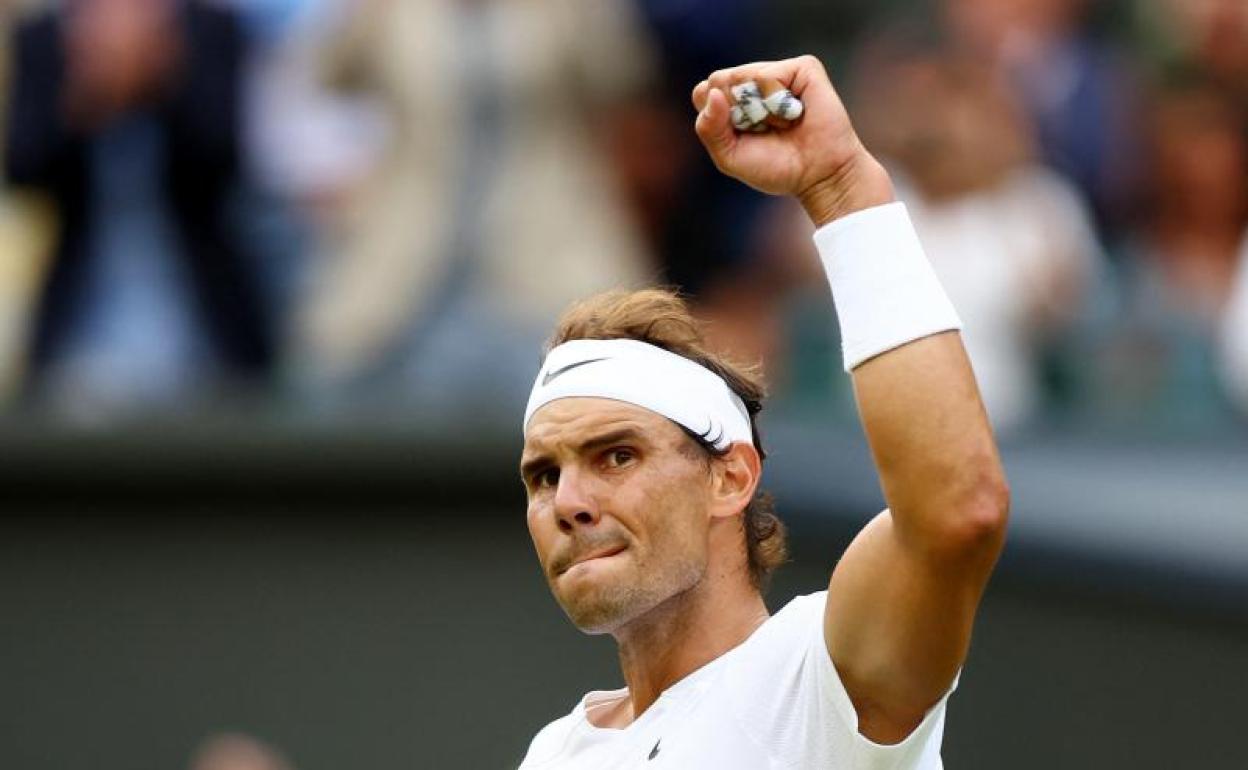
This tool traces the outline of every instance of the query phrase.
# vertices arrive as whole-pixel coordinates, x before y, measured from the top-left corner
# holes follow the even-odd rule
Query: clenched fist
[[[719,170],[765,193],[796,196],[817,226],[864,208],[891,202],[894,198],[891,181],[881,165],[866,151],[854,131],[848,115],[821,62],[811,55],[782,61],[755,63],[717,71],[696,86],[691,97],[698,114],[694,128]],[[778,81],[804,102],[804,113],[797,122],[763,133],[737,133],[730,120],[732,86],[749,81]]]

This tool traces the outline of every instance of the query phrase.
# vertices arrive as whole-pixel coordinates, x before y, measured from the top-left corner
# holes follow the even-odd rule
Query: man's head
[[[642,407],[624,397],[560,396],[533,410],[526,426],[522,472],[529,498],[528,525],[552,592],[576,625],[589,632],[611,632],[710,580],[732,582],[758,591],[785,556],[784,531],[767,498],[757,492],[763,454],[754,420],[761,407],[763,387],[757,372],[734,364],[706,348],[699,325],[676,294],[659,290],[605,293],[577,305],[562,317],[547,351],[574,340],[636,340],[681,358],[650,350],[660,370],[670,364],[710,383],[705,390],[713,433],[677,421],[670,409]],[[609,367],[631,366],[617,361],[596,364],[597,354],[557,366],[548,361],[543,376],[547,385],[557,377],[593,377],[596,365],[609,383]],[[644,385],[662,402],[669,397],[658,373]],[[719,405],[731,399],[737,411]],[[715,421],[716,407],[726,419]]]

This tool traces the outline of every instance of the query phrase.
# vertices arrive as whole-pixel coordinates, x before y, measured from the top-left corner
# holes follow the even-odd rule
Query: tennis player
[[[558,602],[580,630],[616,638],[625,689],[590,693],[534,738],[521,768],[736,770],[823,768],[836,770],[938,768],[946,704],[968,650],[977,605],[1003,544],[1009,497],[998,454],[958,331],[960,321],[935,277],[885,171],[861,145],[822,65],[813,56],[718,71],[693,90],[697,133],[720,170],[766,193],[795,195],[818,228],[814,237],[829,279],[841,327],[845,360],[888,508],[873,518],[834,564],[827,590],[794,599],[772,616],[760,595],[768,573],[784,558],[784,532],[759,489],[764,454],[755,422],[763,393],[758,375],[709,351],[680,299],[656,290],[600,296],[576,306],[563,317],[534,385],[525,416],[522,473],[528,496],[527,522],[545,575]],[[732,85],[771,78],[780,81],[805,103],[801,121],[766,133],[737,133],[730,122]]]

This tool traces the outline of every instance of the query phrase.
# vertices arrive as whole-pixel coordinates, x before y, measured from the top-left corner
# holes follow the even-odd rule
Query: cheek
[[[550,547],[557,529],[552,517],[543,514],[541,509],[535,506],[530,506],[527,512],[526,521],[527,528],[540,562],[545,565]]]
[[[667,556],[697,556],[705,551],[709,528],[705,509],[706,503],[701,487],[697,485],[698,479],[694,478],[654,486],[637,508],[643,512],[642,522],[646,532],[645,538],[653,552]]]

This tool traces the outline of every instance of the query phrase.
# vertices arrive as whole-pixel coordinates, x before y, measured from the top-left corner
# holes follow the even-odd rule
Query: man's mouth
[[[626,550],[626,545],[618,544],[610,547],[598,549],[578,557],[566,566],[559,570],[557,574],[561,575],[565,574],[573,568],[577,566],[594,560],[608,558],[616,555]]]

